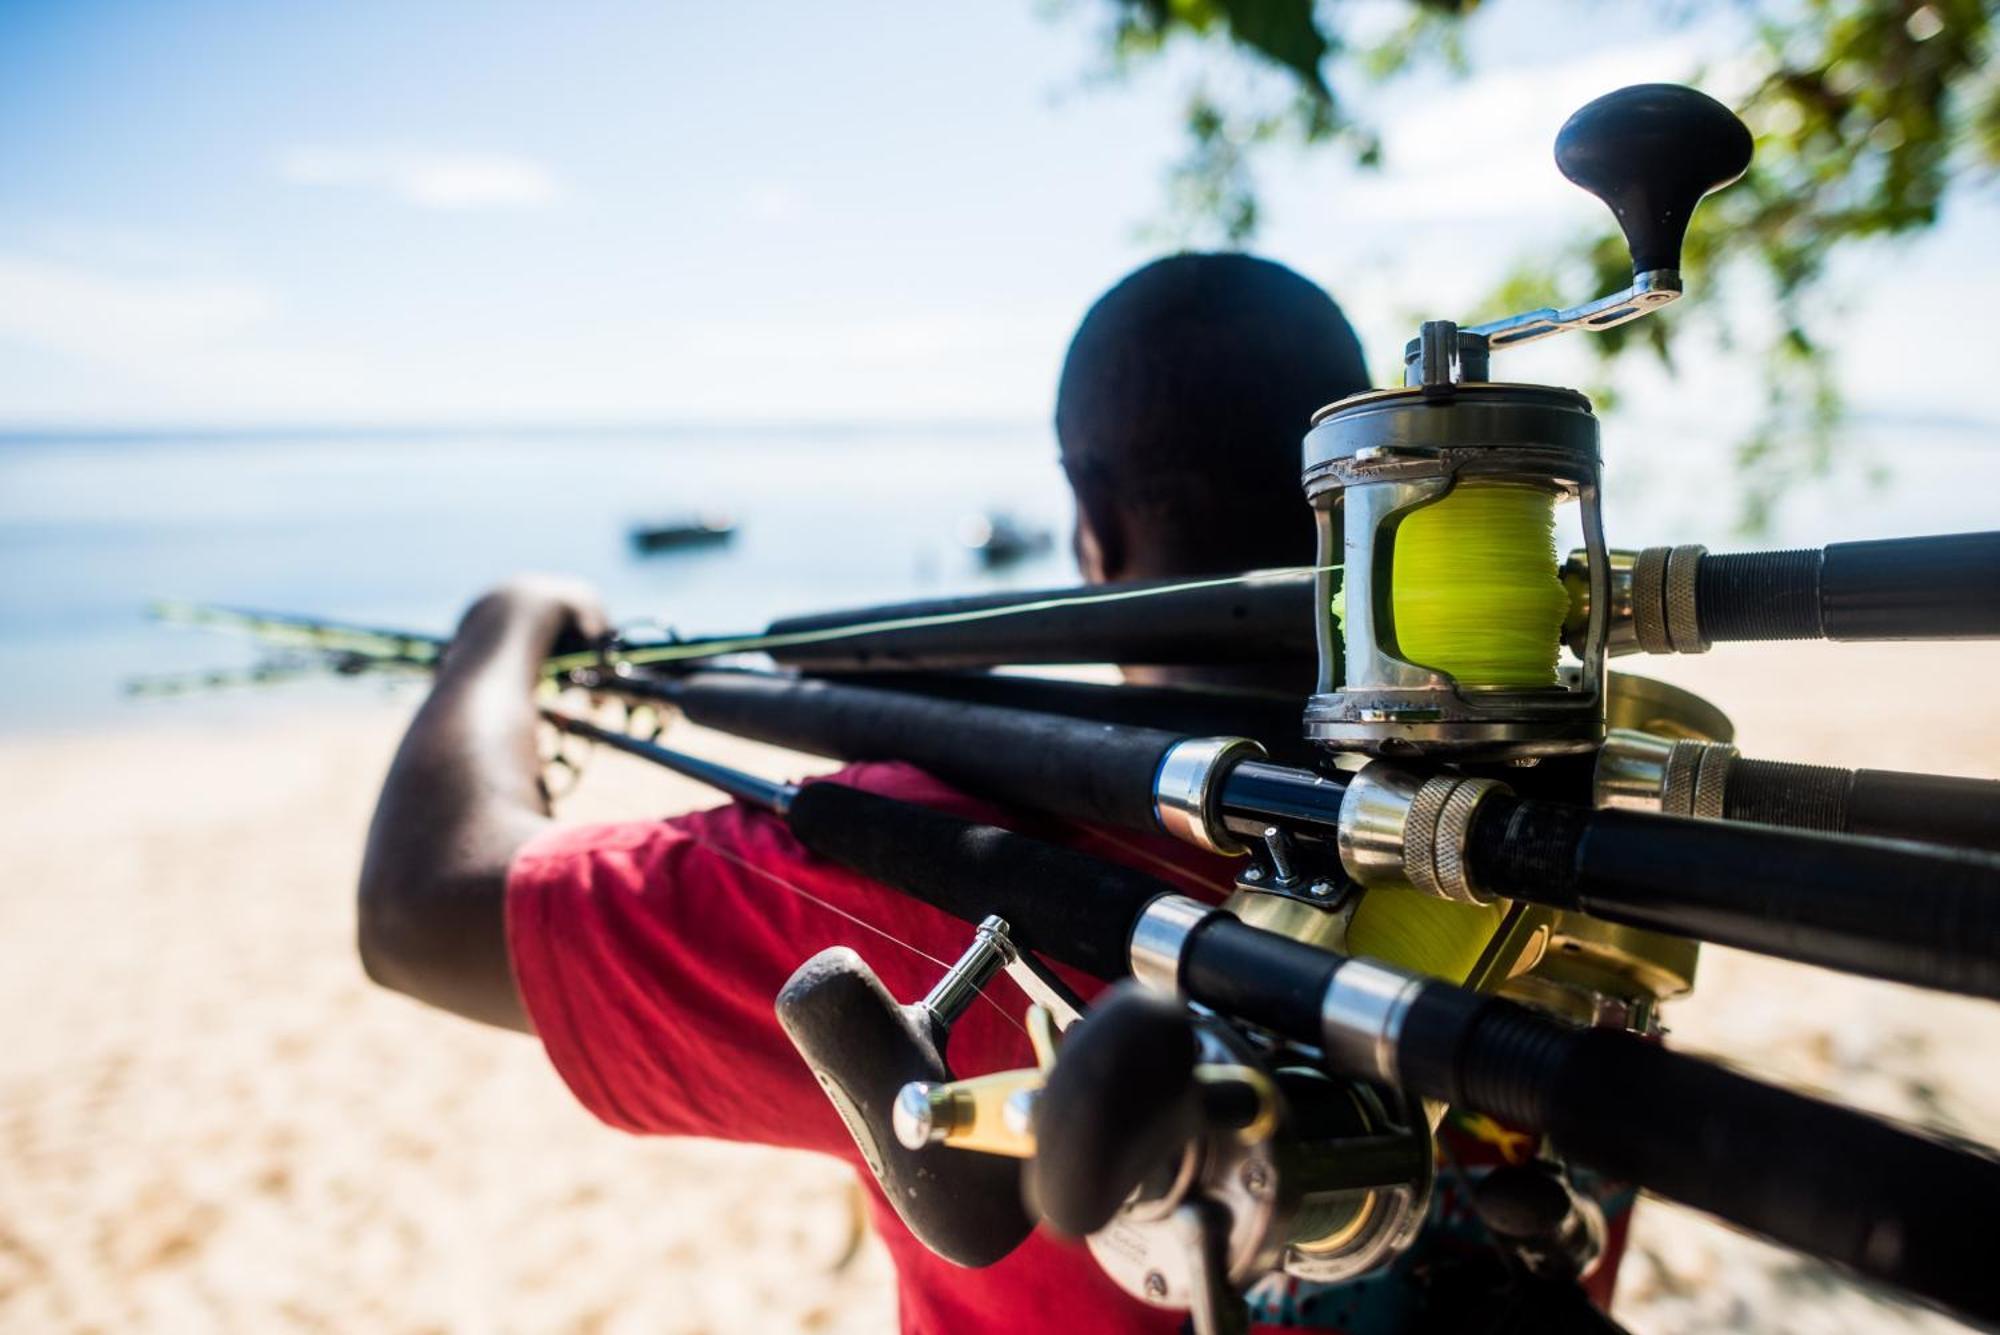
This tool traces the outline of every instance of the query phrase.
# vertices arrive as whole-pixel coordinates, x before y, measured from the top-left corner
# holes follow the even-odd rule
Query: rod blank
[[[1833,544],[1821,549],[1703,555],[1695,574],[1695,609],[1702,639],[1712,642],[1801,639],[1862,640],[2000,638],[2000,531]]]

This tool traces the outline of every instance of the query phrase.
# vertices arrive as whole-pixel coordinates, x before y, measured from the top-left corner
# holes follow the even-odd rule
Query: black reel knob
[[[1754,144],[1748,128],[1723,104],[1689,87],[1668,84],[1643,84],[1620,89],[1590,102],[1572,115],[1557,134],[1555,160],[1564,177],[1603,200],[1613,211],[1630,246],[1635,274],[1679,267],[1681,248],[1692,213],[1703,196],[1738,179],[1750,164]]]
[[[899,1091],[910,1082],[942,1083],[952,1079],[928,1013],[920,1006],[900,1006],[864,961],[851,949],[835,947],[814,956],[796,971],[777,998],[776,1009],[782,1026],[833,1102],[884,1194],[913,1234],[935,1253],[962,1266],[981,1267],[1000,1260],[1024,1240],[1033,1226],[1023,1207],[1019,1164],[1015,1160],[938,1145],[909,1149],[892,1134],[892,1114]]]
[[[1127,984],[1111,994],[1066,1034],[1057,1063],[1035,1105],[1037,1152],[1029,1167],[1027,1183],[1035,1210],[1056,1230],[1075,1237],[1093,1233],[1109,1222],[1134,1189],[1177,1164],[1182,1150],[1200,1132],[1203,1120],[1202,1098],[1194,1072],[1199,1044],[1186,1008]]]

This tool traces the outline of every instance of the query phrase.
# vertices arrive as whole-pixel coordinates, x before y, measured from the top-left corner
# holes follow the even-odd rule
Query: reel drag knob
[[[1749,130],[1726,106],[1691,88],[1666,83],[1629,86],[1597,98],[1574,113],[1559,131],[1555,146],[1555,163],[1566,178],[1602,200],[1616,216],[1632,254],[1634,274],[1679,269],[1681,248],[1690,219],[1701,197],[1738,179],[1749,166],[1754,145]]]
[[[935,1008],[924,1004],[900,1006],[865,962],[851,949],[835,946],[812,957],[792,975],[776,1000],[778,1020],[835,1106],[874,1177],[902,1221],[925,1246],[946,1259],[967,1267],[990,1266],[1025,1240],[1033,1225],[1024,1211],[1018,1161],[936,1145],[908,1148],[891,1131],[898,1094],[910,1083],[942,1084],[954,1079],[942,1055],[945,1033]]]
[[[1029,1166],[1026,1184],[1036,1211],[1060,1232],[1080,1238],[1108,1224],[1133,1191],[1162,1171],[1178,1166],[1182,1151],[1203,1129],[1203,1101],[1195,1070],[1198,1046],[1192,1021],[1184,1008],[1131,986],[1117,990],[1070,1030],[1035,1107],[1037,1153]]]

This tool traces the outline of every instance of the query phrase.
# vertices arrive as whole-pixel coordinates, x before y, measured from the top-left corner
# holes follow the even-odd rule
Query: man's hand
[[[530,688],[539,681],[542,662],[558,653],[584,649],[601,641],[609,632],[609,623],[594,589],[582,581],[552,576],[534,575],[517,578],[483,595],[466,610],[439,669],[440,683],[491,670],[498,664],[527,667]]]
[[[359,945],[364,966],[375,981],[432,1004],[484,1022],[526,1029],[509,964],[504,935],[504,902],[508,871],[518,848],[548,824],[535,742],[538,717],[533,697],[544,664],[556,651],[601,640],[609,625],[593,591],[579,582],[536,576],[512,582],[478,599],[465,614],[438,671],[435,687],[407,733],[385,783],[369,837],[360,886]]]

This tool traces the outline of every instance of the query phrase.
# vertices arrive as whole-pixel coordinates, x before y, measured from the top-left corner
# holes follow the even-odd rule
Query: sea
[[[293,683],[164,699],[128,695],[134,677],[251,666],[260,652],[236,636],[156,623],[146,613],[154,599],[192,600],[444,634],[475,596],[520,571],[574,574],[597,585],[615,622],[647,635],[753,633],[778,616],[996,588],[1062,586],[1075,580],[1067,539],[1072,510],[1048,426],[1032,423],[932,426],[901,424],[593,430],[12,433],[0,439],[0,734],[237,720],[373,696],[382,685],[363,681]],[[2000,438],[1984,423],[1872,419],[1857,421],[1832,480],[1800,489],[1765,535],[1735,537],[1727,443],[1687,422],[1628,423],[1607,451],[1606,520],[1614,546],[1700,541],[1721,550],[2000,527]],[[628,541],[631,526],[696,512],[727,513],[738,526],[728,545],[645,557]],[[1050,548],[999,571],[987,570],[962,540],[981,517],[998,511],[1051,534]]]
[[[780,615],[962,591],[1072,583],[1069,498],[1046,426],[924,428],[903,426],[567,432],[24,435],[0,442],[0,701],[0,731],[42,731],[194,720],[220,722],[374,692],[369,682],[295,683],[167,699],[130,697],[124,687],[136,677],[253,665],[260,651],[234,635],[157,623],[147,613],[155,599],[190,600],[444,634],[479,593],[523,571],[576,575],[596,585],[615,622],[643,635],[755,632]],[[727,514],[737,527],[727,545],[644,556],[628,540],[631,527],[697,513]],[[989,572],[963,539],[991,511],[1052,535],[1048,549]]]

